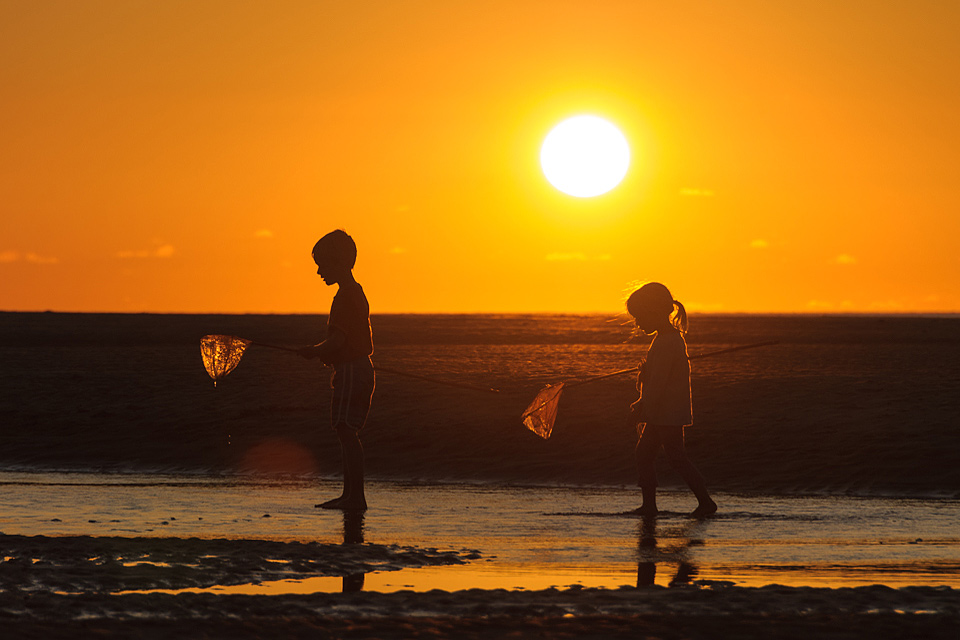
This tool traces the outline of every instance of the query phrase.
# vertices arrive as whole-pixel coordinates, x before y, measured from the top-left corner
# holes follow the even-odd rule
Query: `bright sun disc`
[[[543,142],[540,155],[541,166],[547,180],[559,190],[569,195],[582,198],[593,197],[606,193],[618,185],[626,175],[630,162],[630,150],[626,138],[613,124],[597,116],[583,115],[567,119],[552,129]]]

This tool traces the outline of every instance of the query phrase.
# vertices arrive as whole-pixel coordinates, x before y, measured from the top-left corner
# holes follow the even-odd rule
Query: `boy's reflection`
[[[343,545],[363,544],[364,540],[364,511],[355,511],[347,510],[343,512]],[[349,574],[342,576],[342,592],[357,592],[363,589],[365,577],[364,572]]]
[[[658,563],[677,563],[677,573],[668,583],[670,587],[689,585],[697,575],[699,569],[688,560],[688,549],[694,541],[691,536],[701,523],[695,520],[685,523],[675,534],[662,537],[658,544],[657,533],[657,516],[643,516],[639,526],[637,587],[654,585]]]

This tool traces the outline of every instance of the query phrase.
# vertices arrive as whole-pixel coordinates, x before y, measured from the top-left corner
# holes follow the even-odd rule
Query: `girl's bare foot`
[[[315,505],[315,508],[332,509],[336,509],[341,508],[340,505],[344,500],[344,496],[341,496],[334,499]]]
[[[708,499],[705,501],[701,502],[698,506],[690,515],[695,518],[702,518],[707,517],[717,512],[718,508],[717,504],[712,499]]]
[[[659,513],[658,509],[655,505],[645,504],[640,507],[632,511],[631,513],[642,516],[655,516]]]

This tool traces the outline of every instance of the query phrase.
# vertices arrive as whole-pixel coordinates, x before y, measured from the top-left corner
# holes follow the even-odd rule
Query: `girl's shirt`
[[[692,425],[692,407],[690,377],[690,367],[684,339],[680,332],[671,329],[659,331],[649,349],[646,360],[638,377],[638,389],[641,393],[642,404],[640,416],[640,422],[657,425]]]

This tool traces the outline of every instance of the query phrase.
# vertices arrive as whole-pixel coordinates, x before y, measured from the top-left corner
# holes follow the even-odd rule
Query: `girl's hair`
[[[672,325],[682,334],[686,333],[688,328],[688,322],[686,310],[680,302],[674,299],[666,286],[656,282],[649,282],[634,291],[629,297],[626,303],[627,310],[633,318],[638,318],[642,308],[646,308],[653,312],[667,315]]]

